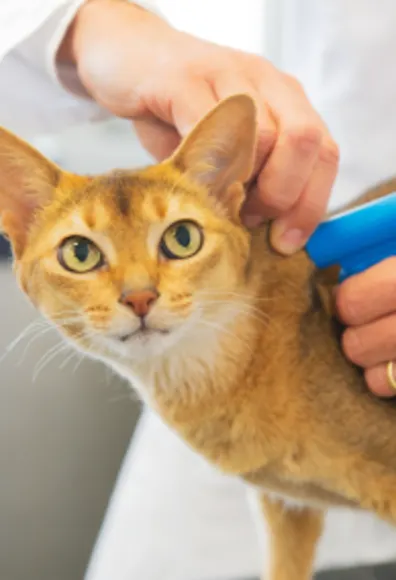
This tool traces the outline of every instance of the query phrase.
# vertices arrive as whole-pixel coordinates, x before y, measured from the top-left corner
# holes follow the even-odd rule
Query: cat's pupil
[[[89,245],[87,242],[83,241],[76,241],[74,244],[74,254],[77,260],[82,263],[86,261],[88,257],[89,253]]]
[[[190,233],[188,228],[186,226],[180,225],[182,226],[178,226],[175,233],[175,237],[178,244],[186,248],[190,245],[191,239]]]

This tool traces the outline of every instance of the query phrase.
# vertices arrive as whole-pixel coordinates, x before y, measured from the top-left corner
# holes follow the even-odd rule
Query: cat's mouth
[[[139,338],[139,337],[147,339],[153,336],[160,335],[164,335],[169,334],[170,330],[167,329],[155,328],[150,327],[143,323],[139,328],[129,333],[125,333],[121,334],[116,337],[119,341],[123,343],[127,342],[131,339],[135,338]]]

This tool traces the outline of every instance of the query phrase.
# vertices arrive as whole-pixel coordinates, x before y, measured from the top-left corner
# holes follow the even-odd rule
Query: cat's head
[[[202,120],[184,141],[172,157],[159,165],[136,171],[117,171],[93,178],[78,176],[62,171],[29,146],[4,130],[0,130],[0,211],[3,229],[12,243],[16,271],[22,288],[41,312],[58,326],[62,332],[92,354],[139,360],[157,355],[206,328],[212,332],[236,313],[232,309],[242,301],[249,256],[249,235],[240,222],[239,213],[244,197],[243,184],[251,175],[256,139],[256,111],[253,101],[243,94],[224,100]]]

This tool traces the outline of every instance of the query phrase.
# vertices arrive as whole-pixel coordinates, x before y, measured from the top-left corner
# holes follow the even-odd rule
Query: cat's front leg
[[[260,506],[268,525],[270,541],[270,563],[266,567],[262,580],[311,580],[313,573],[313,565],[317,544],[322,532],[324,516],[322,511],[304,507],[291,507],[281,500],[271,498],[264,494],[260,494]]]

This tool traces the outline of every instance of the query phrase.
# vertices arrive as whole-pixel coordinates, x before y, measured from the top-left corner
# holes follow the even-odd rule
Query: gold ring
[[[393,361],[389,361],[387,365],[387,377],[389,386],[394,390],[396,390],[396,382],[393,370]]]

